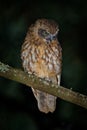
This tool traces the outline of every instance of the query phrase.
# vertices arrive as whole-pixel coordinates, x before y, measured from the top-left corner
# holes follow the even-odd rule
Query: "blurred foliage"
[[[24,40],[27,31],[30,24],[34,22],[37,18],[48,18],[56,20],[58,22],[60,30],[58,37],[62,47],[63,51],[63,63],[62,80],[61,85],[66,87],[71,88],[76,91],[78,91],[84,94],[87,94],[87,82],[86,84],[87,78],[87,46],[86,42],[87,26],[87,0],[56,0],[54,1],[48,0],[40,1],[22,0],[9,1],[1,0],[0,3],[0,60],[5,63],[13,66],[14,67],[22,68],[20,56],[21,46]],[[25,130],[42,130],[46,129],[59,130],[71,130],[76,129],[83,130],[87,130],[87,110],[83,109],[78,106],[68,103],[57,98],[57,107],[56,111],[52,114],[50,113],[46,115],[38,111],[36,101],[31,91],[31,89],[23,85],[6,79],[0,78],[0,130],[20,130],[18,129]]]

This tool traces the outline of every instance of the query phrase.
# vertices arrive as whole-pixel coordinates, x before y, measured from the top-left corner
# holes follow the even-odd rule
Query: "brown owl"
[[[59,32],[58,26],[56,22],[52,20],[42,19],[40,19],[35,22],[35,23],[30,26],[26,37],[24,42],[22,46],[21,57],[21,58],[23,62],[23,66],[25,71],[30,74],[34,74],[39,77],[42,78],[46,78],[44,79],[48,80],[57,85],[60,85],[61,72],[62,54],[62,50],[58,41],[57,38],[58,30]],[[37,101],[39,110],[46,113],[55,111],[56,106],[56,98],[58,98],[47,93],[32,88],[32,90]]]

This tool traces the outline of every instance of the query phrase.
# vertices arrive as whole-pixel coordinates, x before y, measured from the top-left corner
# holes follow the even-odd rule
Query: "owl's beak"
[[[51,41],[56,39],[56,35],[51,35]]]
[[[48,43],[51,42],[56,39],[56,35],[51,35],[53,34],[49,35],[46,39],[46,40]]]

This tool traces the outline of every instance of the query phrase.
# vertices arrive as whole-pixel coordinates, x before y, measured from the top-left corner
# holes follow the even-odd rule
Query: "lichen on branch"
[[[4,65],[1,61],[0,64],[0,72],[6,73],[5,72],[9,71],[9,65]]]

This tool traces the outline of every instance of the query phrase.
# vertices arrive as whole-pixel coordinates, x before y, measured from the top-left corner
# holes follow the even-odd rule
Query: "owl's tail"
[[[44,92],[42,92],[38,90],[32,89],[35,97],[36,97],[38,105],[38,107],[40,111],[45,113],[52,112],[55,110],[56,106],[56,99],[57,97],[51,95]]]

